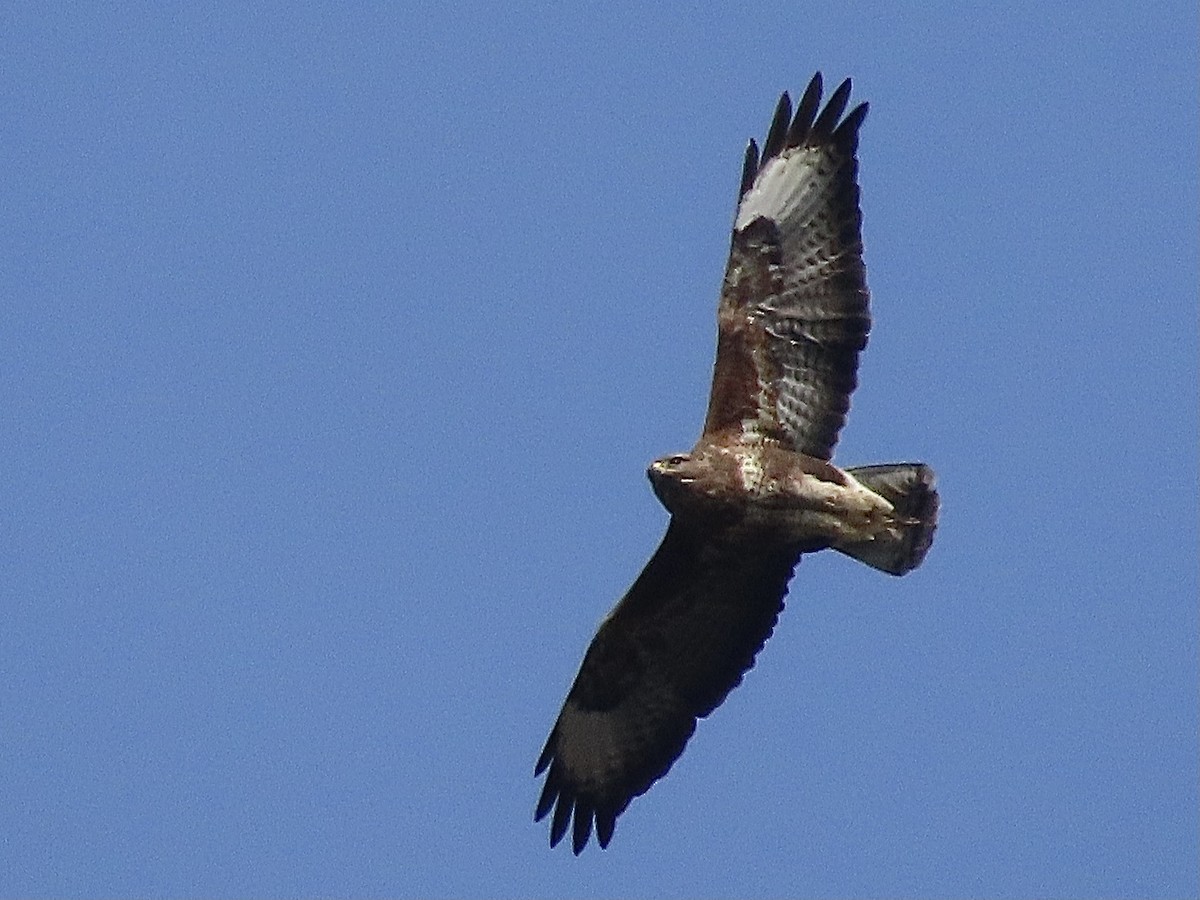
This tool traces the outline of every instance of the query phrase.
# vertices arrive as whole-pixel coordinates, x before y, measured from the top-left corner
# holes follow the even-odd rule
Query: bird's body
[[[919,463],[840,469],[830,459],[856,384],[858,353],[865,347],[870,320],[862,252],[855,154],[865,103],[843,117],[851,85],[844,81],[818,116],[822,80],[816,75],[793,114],[789,97],[783,94],[761,156],[753,140],[747,149],[730,253],[718,310],[718,347],[708,411],[701,437],[690,452],[657,459],[647,470],[655,493],[672,517],[661,545],[626,595],[600,626],[535,768],[546,780],[535,818],[550,814],[552,847],[571,829],[574,852],[580,853],[594,830],[602,847],[610,842],[618,815],[671,767],[695,729],[696,720],[709,714],[741,680],[774,627],[794,568],[803,554],[833,548],[886,573],[901,575],[920,565],[932,541],[939,506],[932,470]]]
[[[840,542],[870,541],[887,528],[902,528],[908,521],[898,517],[889,501],[859,483],[853,476],[828,463],[776,446],[723,446],[702,440],[691,453],[655,460],[648,473],[659,500],[673,516],[683,521],[710,522],[725,519],[747,530],[760,530],[787,544],[831,546]]]

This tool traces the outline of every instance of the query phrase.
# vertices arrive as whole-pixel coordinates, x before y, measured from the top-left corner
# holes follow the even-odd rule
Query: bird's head
[[[652,484],[655,494],[667,509],[674,513],[684,499],[689,497],[695,492],[689,488],[697,479],[697,461],[688,454],[675,454],[655,460],[648,468],[647,474]]]

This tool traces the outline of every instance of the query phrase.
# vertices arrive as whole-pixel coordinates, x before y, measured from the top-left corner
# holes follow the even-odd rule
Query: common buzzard
[[[832,548],[886,573],[901,575],[920,565],[933,539],[939,503],[931,468],[911,463],[840,469],[830,461],[856,382],[858,355],[866,345],[870,319],[862,251],[856,150],[866,102],[844,115],[852,83],[844,80],[818,115],[823,83],[817,73],[793,113],[788,93],[782,94],[761,153],[752,139],[746,150],[730,252],[718,308],[718,344],[712,388],[702,435],[691,452],[657,459],[647,470],[654,492],[672,516],[663,541],[629,591],[600,625],[536,765],[534,775],[547,775],[534,820],[551,814],[550,845],[556,846],[570,826],[574,853],[580,853],[594,830],[601,848],[609,845],[618,815],[670,769],[694,731],[697,719],[709,715],[740,682],[774,628],[794,568],[802,554]]]

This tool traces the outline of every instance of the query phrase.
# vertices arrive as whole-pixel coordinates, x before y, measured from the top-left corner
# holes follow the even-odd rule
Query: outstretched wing
[[[842,118],[851,91],[849,78],[840,85],[818,116],[822,86],[819,72],[806,89],[793,117],[789,95],[782,96],[760,157],[754,140],[747,149],[730,254],[719,307],[719,338],[713,385],[704,431],[709,437],[725,433],[742,440],[771,440],[813,457],[830,460],[857,381],[858,354],[865,346],[870,325],[869,300],[863,264],[856,153],[859,129],[868,109],[864,102]]]
[[[637,580],[598,630],[538,761],[534,775],[547,774],[534,820],[540,820],[553,810],[549,843],[555,847],[572,823],[573,852],[580,853],[594,829],[601,847],[609,845],[617,818],[634,798],[667,773],[694,731],[697,718],[709,715],[741,681],[774,627],[799,553],[791,548],[761,546],[770,541],[738,539],[733,532],[715,535],[693,533],[673,519],[663,541]]]

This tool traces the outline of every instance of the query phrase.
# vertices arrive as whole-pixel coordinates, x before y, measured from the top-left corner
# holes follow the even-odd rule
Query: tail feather
[[[938,520],[939,500],[933,469],[923,464],[890,464],[853,468],[846,470],[862,484],[892,503],[902,524],[867,541],[835,545],[834,548],[876,569],[895,575],[903,575],[920,565],[931,545]]]

